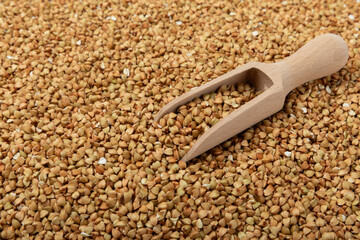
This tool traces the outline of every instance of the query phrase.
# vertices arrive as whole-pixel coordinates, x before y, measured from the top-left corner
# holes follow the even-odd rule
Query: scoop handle
[[[310,41],[291,56],[277,63],[281,70],[283,78],[283,86],[285,90],[289,91],[309,81],[317,79],[331,74],[341,69],[346,63],[348,59],[348,48],[344,40],[340,36],[333,34],[324,34],[315,38]]]

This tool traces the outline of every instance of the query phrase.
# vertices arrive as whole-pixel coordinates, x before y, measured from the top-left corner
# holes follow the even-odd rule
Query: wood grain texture
[[[348,47],[342,38],[334,34],[324,34],[312,40],[288,58],[276,63],[248,63],[182,95],[169,103],[162,108],[155,117],[156,122],[164,115],[175,110],[180,106],[204,94],[212,92],[224,85],[228,85],[246,81],[253,85],[256,89],[264,92],[225,117],[203,134],[181,160],[188,161],[245,130],[282,109],[287,94],[293,89],[305,83],[331,74],[341,69],[347,61],[348,57]]]

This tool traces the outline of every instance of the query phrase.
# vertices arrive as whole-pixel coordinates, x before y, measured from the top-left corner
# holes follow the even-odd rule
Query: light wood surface
[[[182,105],[201,95],[216,91],[220,86],[235,84],[239,82],[247,82],[253,85],[257,91],[265,91],[258,96],[231,113],[216,124],[203,134],[181,160],[188,161],[214,147],[282,109],[287,94],[293,89],[309,81],[317,79],[331,74],[338,71],[344,66],[348,59],[348,47],[342,38],[334,34],[324,34],[312,40],[288,58],[276,63],[248,63],[209,82],[191,90],[170,102],[159,111],[154,120],[157,121],[164,115],[175,110]]]

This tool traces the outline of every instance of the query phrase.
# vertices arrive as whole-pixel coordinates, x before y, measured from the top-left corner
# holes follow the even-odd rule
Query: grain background
[[[101,1],[91,0],[69,1],[4,1],[0,5],[0,239],[262,239],[360,239],[360,208],[359,118],[360,110],[359,1],[215,1],[211,0],[177,1]],[[177,149],[167,133],[152,120],[159,109],[177,96],[250,61],[269,62],[279,61],[322,33],[337,33],[348,43],[350,57],[345,67],[332,75],[297,88],[288,95],[283,110],[188,163],[178,162]]]

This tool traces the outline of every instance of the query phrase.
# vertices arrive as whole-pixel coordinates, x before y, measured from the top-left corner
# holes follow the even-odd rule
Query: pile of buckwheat
[[[360,58],[359,53],[360,1],[279,1],[155,0],[111,1],[82,0],[78,1],[4,0],[0,6],[0,239],[148,239],[360,239]],[[163,118],[157,123],[152,119],[161,107],[183,93],[250,61],[276,62],[293,53],[307,42],[323,33],[337,33],[347,42],[350,56],[346,66],[337,73],[297,88],[288,95],[283,110],[187,163],[177,161],[206,129],[257,94],[250,86],[223,87],[216,92],[198,98]]]

